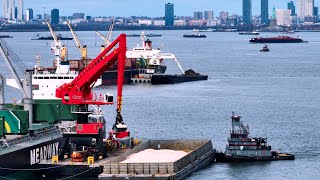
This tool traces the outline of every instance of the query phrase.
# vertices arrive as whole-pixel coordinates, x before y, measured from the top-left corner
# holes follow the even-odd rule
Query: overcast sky
[[[96,16],[120,16],[124,17],[131,16],[140,16],[159,17],[164,16],[164,7],[166,2],[174,3],[175,9],[175,15],[180,16],[193,16],[193,11],[200,10],[198,11],[213,10],[216,17],[221,11],[227,11],[231,14],[242,14],[242,0],[169,0],[171,1],[165,0],[25,0],[24,9],[31,8],[34,10],[34,14],[43,14],[45,6],[46,13],[50,14],[51,9],[56,8],[60,10],[60,15],[71,15],[76,12],[82,12],[87,15]],[[286,9],[288,0],[269,0],[269,11],[272,12],[272,7],[274,4],[276,9]],[[260,14],[260,0],[252,0],[253,6],[253,15]],[[315,6],[319,6],[319,0],[315,0]]]

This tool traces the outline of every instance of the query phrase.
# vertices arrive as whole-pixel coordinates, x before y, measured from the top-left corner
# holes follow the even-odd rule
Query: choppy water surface
[[[151,139],[172,139],[201,138],[212,139],[215,149],[224,150],[231,125],[230,117],[232,111],[242,116],[244,121],[250,125],[252,136],[259,136],[268,137],[269,144],[275,149],[295,154],[297,159],[293,161],[281,161],[257,163],[229,164],[214,164],[191,175],[186,179],[318,179],[320,174],[319,132],[320,124],[319,120],[320,114],[319,108],[320,102],[320,61],[319,57],[320,33],[300,33],[299,36],[310,43],[292,44],[269,44],[270,52],[266,53],[259,52],[263,44],[252,44],[248,42],[250,36],[241,36],[236,33],[207,33],[207,39],[185,39],[181,36],[191,31],[151,31],[147,33],[158,33],[164,36],[152,38],[154,47],[158,47],[164,44],[162,48],[163,52],[171,52],[175,54],[185,70],[191,68],[198,72],[209,75],[209,80],[171,85],[161,85],[157,86],[145,85],[128,85],[124,87],[123,112],[124,121],[128,124],[133,136]],[[42,63],[46,66],[52,65],[53,56],[50,51],[50,44],[45,41],[33,41],[29,40],[38,33],[7,33],[15,38],[6,40],[29,68],[35,64],[35,54],[41,55]],[[90,57],[94,57],[99,51],[99,47],[102,42],[94,32],[78,32],[81,41],[87,44]],[[111,128],[115,118],[115,105],[105,107],[108,121],[107,128]],[[80,55],[73,41],[68,41],[69,49],[69,59],[78,59]],[[171,61],[165,61],[168,68],[167,73],[181,73],[175,63]],[[7,87],[7,101],[9,102],[20,92]],[[131,48],[140,42],[138,38],[128,38],[128,47]],[[97,91],[109,91],[116,95],[116,87],[103,87]],[[272,33],[262,33],[261,36],[272,36],[278,34]],[[2,68],[1,74],[8,75],[8,71]],[[71,37],[70,33],[62,32],[61,34]],[[127,33],[141,33],[137,31],[128,31]],[[115,37],[121,32],[114,32]],[[44,36],[50,33],[39,33]],[[0,67],[5,67],[2,62]]]

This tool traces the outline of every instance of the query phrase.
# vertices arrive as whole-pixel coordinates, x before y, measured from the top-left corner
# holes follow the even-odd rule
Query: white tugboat
[[[253,138],[249,137],[250,132],[248,125],[244,125],[240,120],[241,116],[237,116],[233,113],[231,117],[232,123],[232,128],[230,131],[230,136],[228,139],[228,143],[225,153],[216,153],[216,162],[222,162],[245,161],[259,161],[282,160],[293,160],[295,155],[281,153],[272,150],[270,145],[267,144],[267,138],[263,138],[261,137],[257,138]]]

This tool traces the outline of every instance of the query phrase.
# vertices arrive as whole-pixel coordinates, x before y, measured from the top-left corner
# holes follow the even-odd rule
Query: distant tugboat
[[[249,137],[249,125],[245,126],[240,120],[241,116],[237,116],[233,113],[231,117],[232,121],[232,128],[230,132],[230,136],[228,139],[229,144],[227,145],[225,153],[216,153],[216,162],[230,162],[253,161],[261,161],[282,160],[294,160],[294,155],[288,154],[279,153],[276,151],[272,151],[270,145],[267,145],[267,138],[253,138]]]
[[[269,52],[270,51],[267,45],[265,43],[264,47],[259,51],[262,52]]]

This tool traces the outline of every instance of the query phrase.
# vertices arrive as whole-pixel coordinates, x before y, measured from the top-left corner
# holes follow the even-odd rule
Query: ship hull
[[[62,137],[58,138],[31,146],[20,149],[15,151],[0,155],[0,174],[3,175],[7,175],[20,170],[18,169],[31,169],[42,160],[47,159],[45,160],[51,159],[53,155],[58,155],[57,149],[59,150],[60,146],[63,145],[63,137],[61,136]]]
[[[272,39],[270,38],[271,39],[264,38],[266,39],[262,38],[257,38],[259,39],[254,38],[252,39],[250,39],[250,43],[300,43],[305,42],[301,39]]]
[[[102,76],[102,85],[106,86],[111,85],[115,85],[117,84],[117,80],[118,74],[117,70],[109,70],[105,72],[104,72]],[[131,82],[131,78],[140,73],[139,69],[137,68],[129,68],[125,70],[124,77],[124,84],[130,84]],[[166,66],[161,66],[160,69],[160,73],[165,73],[166,69]]]

